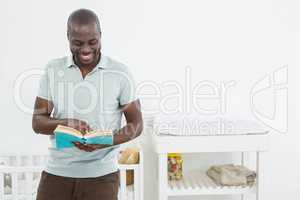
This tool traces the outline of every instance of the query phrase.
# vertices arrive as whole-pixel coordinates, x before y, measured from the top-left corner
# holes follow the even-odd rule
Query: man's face
[[[76,64],[77,64],[81,67],[95,65],[97,64],[99,58],[101,46],[100,38],[101,36],[99,32],[95,23],[91,23],[93,24],[84,25],[72,24],[71,25],[69,29],[68,37],[70,46],[70,49],[74,57]]]

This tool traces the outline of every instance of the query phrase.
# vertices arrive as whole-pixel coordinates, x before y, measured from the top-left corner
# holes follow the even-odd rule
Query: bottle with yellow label
[[[181,154],[177,153],[169,153],[168,156],[168,176],[169,180],[181,180],[183,176],[182,169],[182,164],[183,162]]]

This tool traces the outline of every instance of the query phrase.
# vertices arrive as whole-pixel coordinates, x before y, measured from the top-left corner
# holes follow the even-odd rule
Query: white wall
[[[138,84],[151,80],[161,88],[162,92],[160,99],[143,99],[143,109],[161,111],[157,104],[171,91],[162,84],[167,81],[176,81],[184,87],[186,66],[191,70],[191,83],[194,87],[200,81],[207,80],[216,84],[233,80],[236,84],[229,89],[226,101],[227,110],[222,113],[217,109],[217,114],[223,116],[240,114],[253,117],[249,106],[250,90],[261,78],[274,72],[280,67],[288,65],[289,74],[288,81],[289,116],[288,133],[282,134],[272,131],[271,151],[269,152],[266,170],[266,199],[280,200],[284,198],[293,199],[299,196],[300,161],[299,136],[297,126],[300,95],[297,90],[300,82],[298,76],[300,48],[300,23],[299,2],[290,0],[267,0],[263,1],[227,0],[196,1],[170,0],[144,0],[118,1],[114,0],[76,1],[63,2],[59,1],[1,1],[0,22],[1,27],[0,38],[0,88],[2,95],[0,102],[2,131],[1,153],[35,152],[47,152],[48,141],[46,137],[33,134],[31,127],[31,115],[24,113],[14,101],[13,90],[15,81],[23,72],[36,68],[42,68],[49,59],[66,55],[68,51],[68,44],[66,38],[66,20],[72,10],[83,7],[95,10],[99,15],[103,29],[103,51],[108,55],[125,63],[131,67]],[[22,84],[21,95],[24,103],[31,109],[36,95],[38,76],[32,76]],[[148,144],[149,130],[145,130],[144,138],[146,159],[146,180],[154,181],[155,160]],[[259,109],[263,112],[273,112],[273,103],[272,88],[260,100]],[[147,200],[153,199],[154,188],[152,182],[147,182],[145,194]],[[216,108],[217,102],[209,101],[204,104],[209,108]],[[174,101],[167,104],[177,107]],[[229,160],[236,156],[225,155]],[[279,122],[285,121],[285,116]],[[186,97],[183,93],[180,97]]]

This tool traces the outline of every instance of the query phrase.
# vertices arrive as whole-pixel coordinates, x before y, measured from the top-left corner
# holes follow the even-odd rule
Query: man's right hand
[[[67,119],[67,126],[75,129],[81,132],[83,136],[84,135],[87,134],[85,133],[91,130],[90,126],[84,121],[76,119]]]

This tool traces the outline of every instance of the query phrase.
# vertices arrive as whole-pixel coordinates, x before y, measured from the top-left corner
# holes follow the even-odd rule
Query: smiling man
[[[49,62],[41,79],[38,95],[36,99],[32,122],[33,130],[37,133],[49,136],[51,144],[49,148],[49,159],[46,167],[42,174],[38,189],[37,200],[117,200],[119,177],[117,158],[119,144],[132,140],[140,135],[143,128],[143,124],[139,101],[135,95],[134,79],[128,67],[106,56],[101,53],[101,29],[97,14],[84,8],[73,12],[69,17],[67,25],[67,36],[70,45],[71,55],[66,57],[55,59]],[[86,145],[74,142],[75,147],[58,150],[55,146],[55,138],[53,132],[57,125],[65,125],[76,129],[85,134],[88,130],[99,129],[108,129],[114,131],[113,145],[108,146],[102,145]],[[127,122],[124,128],[120,126],[123,113]]]

